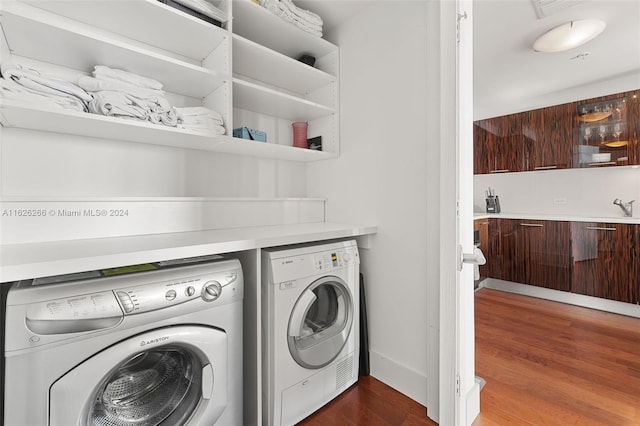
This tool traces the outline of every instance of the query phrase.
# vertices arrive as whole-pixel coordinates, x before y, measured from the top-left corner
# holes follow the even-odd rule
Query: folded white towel
[[[42,75],[38,70],[24,67],[22,65],[9,63],[3,63],[0,67],[3,77],[11,80],[24,87],[37,92],[48,95],[59,96],[77,100],[85,104],[85,111],[88,103],[92,99],[90,94],[72,82]]]
[[[180,108],[176,108],[176,111],[180,120],[185,121],[193,121],[209,119],[221,125],[223,124],[223,119],[222,115],[218,112],[214,110],[204,107],[184,107]]]
[[[286,4],[281,2],[278,0],[261,0],[261,4],[270,11],[284,20],[309,33],[318,37],[322,37],[322,26],[314,24],[314,23],[303,19],[294,13],[292,11]],[[297,8],[294,4],[293,8]]]
[[[118,69],[114,69],[101,65],[94,66],[93,76],[99,79],[105,77],[122,81],[140,87],[159,90],[163,87],[162,83],[151,78],[140,76],[136,74]]]
[[[29,89],[17,83],[11,79],[0,78],[0,92],[3,98],[24,102],[45,108],[66,109],[82,112],[87,111],[87,104],[74,97],[51,95]]]
[[[105,91],[105,90],[125,92],[141,98],[153,98],[158,96],[162,96],[166,93],[162,90],[151,89],[137,86],[120,80],[106,77],[97,78],[81,75],[78,79],[78,85],[83,89],[89,92]]]
[[[134,103],[129,96],[122,92],[114,91],[102,91],[93,93],[93,99],[89,104],[89,108],[90,112],[106,116],[123,117],[133,118],[146,121],[148,117],[146,109]]]
[[[303,9],[295,5],[292,0],[280,0],[279,5],[281,9],[286,8],[293,14],[302,21],[308,23],[312,26],[317,26],[321,27],[323,24],[322,18],[318,15],[308,10]]]
[[[205,124],[195,125],[180,123],[178,123],[177,127],[182,129],[201,132],[210,133],[221,135],[225,134],[226,130],[223,126],[214,124]]]
[[[178,3],[184,6],[221,22],[226,22],[227,20],[226,14],[221,10],[210,3],[204,0],[174,0]]]

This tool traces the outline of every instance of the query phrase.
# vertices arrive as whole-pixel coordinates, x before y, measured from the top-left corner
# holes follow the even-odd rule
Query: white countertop
[[[218,254],[285,245],[332,239],[353,237],[373,234],[377,232],[377,226],[358,226],[323,222],[315,223],[237,228],[231,229],[157,234],[134,236],[90,239],[21,244],[0,245],[0,283],[32,278],[130,265],[211,254]]]
[[[640,217],[591,217],[567,215],[535,214],[507,213],[492,214],[488,213],[474,213],[474,220],[480,219],[493,218],[513,219],[536,220],[570,221],[581,222],[615,223],[628,224],[640,224]]]

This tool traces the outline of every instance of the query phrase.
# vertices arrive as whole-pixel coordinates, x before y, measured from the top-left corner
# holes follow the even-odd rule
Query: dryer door
[[[227,400],[227,334],[215,328],[200,326],[176,326],[158,329],[131,337],[100,352],[77,366],[54,383],[50,391],[50,425],[102,425],[106,426],[179,425],[214,424],[225,408]]]
[[[322,368],[332,362],[339,354],[346,343],[352,327],[354,312],[353,298],[345,282],[337,276],[325,276],[315,281],[306,288],[296,302],[290,317],[288,327],[288,345],[291,354],[298,364],[305,368],[314,369]]]

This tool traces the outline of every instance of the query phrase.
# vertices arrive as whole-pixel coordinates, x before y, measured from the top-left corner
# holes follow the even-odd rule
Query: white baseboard
[[[427,405],[427,377],[374,351],[370,351],[370,359],[371,375],[400,392],[426,407]]]
[[[477,379],[474,384],[466,396],[466,418],[463,424],[467,425],[471,425],[479,414],[480,412],[480,392],[481,388],[480,384]]]

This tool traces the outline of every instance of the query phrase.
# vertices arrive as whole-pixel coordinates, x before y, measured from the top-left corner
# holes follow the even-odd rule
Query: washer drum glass
[[[200,374],[202,365],[196,356],[184,348],[168,346],[163,346],[139,353],[117,366],[105,379],[97,391],[88,414],[88,424],[100,426],[154,426],[162,423],[175,425],[185,424],[194,411],[201,397]]]

